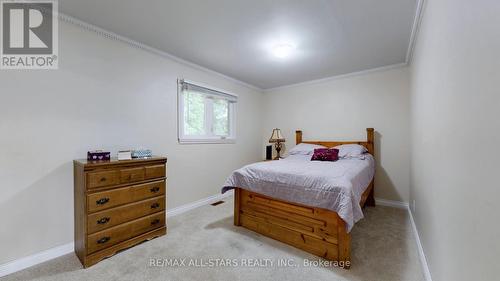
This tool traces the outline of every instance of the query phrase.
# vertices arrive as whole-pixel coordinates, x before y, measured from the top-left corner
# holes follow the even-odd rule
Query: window
[[[189,82],[184,80],[178,80],[178,134],[180,143],[230,143],[235,142],[235,109],[237,100],[237,96],[204,86],[198,83]]]

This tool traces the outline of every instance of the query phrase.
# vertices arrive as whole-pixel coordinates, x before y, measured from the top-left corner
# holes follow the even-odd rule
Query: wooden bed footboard
[[[288,202],[256,193],[240,188],[235,188],[234,213],[234,225],[241,226],[326,259],[338,262],[338,267],[350,268],[351,236],[347,231],[345,222],[340,218],[336,212],[325,209]],[[367,141],[363,142],[351,141],[336,142],[324,141],[305,141],[304,143],[320,144],[330,147],[342,144],[353,143],[364,145],[373,156],[374,152],[374,128],[367,128]],[[359,206],[375,206],[374,193],[374,184],[373,179],[362,195]],[[302,132],[297,130],[296,135],[297,144],[302,142]]]
[[[346,232],[345,222],[335,212],[324,209],[306,206],[279,200],[256,193],[251,192],[240,188],[235,188],[235,194],[234,225],[241,226],[303,250],[331,261],[338,261],[339,266],[347,268],[350,266],[350,234]]]

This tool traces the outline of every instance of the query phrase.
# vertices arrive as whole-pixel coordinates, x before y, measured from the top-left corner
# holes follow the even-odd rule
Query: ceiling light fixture
[[[272,50],[273,55],[279,58],[285,58],[291,55],[292,51],[296,48],[294,46],[288,43],[281,43],[276,45],[275,45]]]

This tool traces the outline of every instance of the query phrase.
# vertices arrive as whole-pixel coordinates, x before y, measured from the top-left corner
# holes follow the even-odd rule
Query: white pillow
[[[325,146],[312,144],[302,143],[300,143],[292,148],[289,152],[289,155],[311,155],[314,153],[314,149],[319,148],[326,148]]]
[[[333,148],[339,149],[339,158],[356,158],[362,155],[367,152],[367,150],[364,146],[356,144],[347,144],[343,145],[336,146]]]

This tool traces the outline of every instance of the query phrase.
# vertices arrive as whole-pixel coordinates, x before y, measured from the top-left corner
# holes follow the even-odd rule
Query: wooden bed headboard
[[[297,129],[296,134],[296,144],[303,143],[322,145],[328,147],[333,147],[338,145],[347,144],[357,144],[365,146],[370,154],[374,155],[374,128],[368,128],[366,129],[367,135],[367,140],[365,141],[303,141],[302,136],[302,131]]]

